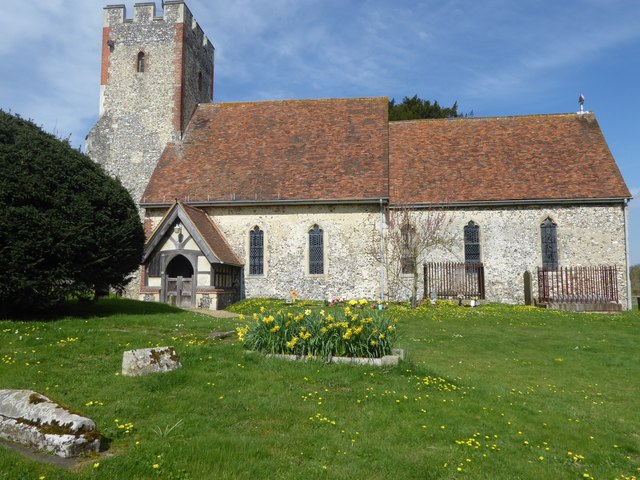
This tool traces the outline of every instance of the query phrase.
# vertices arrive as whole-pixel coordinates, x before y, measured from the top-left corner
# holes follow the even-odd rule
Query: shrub
[[[330,308],[326,310],[297,309],[279,310],[274,314],[268,314],[263,307],[260,313],[254,313],[249,324],[237,329],[241,340],[247,349],[274,354],[291,354],[305,356],[314,356],[327,360],[335,356],[379,358],[390,353],[397,336],[396,320],[391,318],[382,311],[371,309],[363,303],[353,301],[342,308]]]
[[[31,122],[0,111],[0,251],[0,270],[4,278],[0,285],[0,314],[13,311],[23,312],[47,308],[60,302],[69,296],[83,295],[107,287],[122,288],[128,282],[128,275],[138,267],[144,242],[144,232],[134,203],[129,194],[119,181],[108,176],[101,167],[66,142],[44,132]]]

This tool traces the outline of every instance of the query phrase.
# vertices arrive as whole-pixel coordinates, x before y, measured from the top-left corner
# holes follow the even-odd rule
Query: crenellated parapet
[[[213,54],[214,48],[200,26],[194,18],[191,12],[183,0],[165,0],[162,15],[158,16],[155,2],[136,3],[134,5],[132,18],[127,18],[126,6],[122,4],[107,5],[104,9],[104,28],[110,28],[124,24],[151,24],[162,22],[169,24],[184,24],[185,30],[190,31],[190,35],[194,37],[194,43],[201,45]]]

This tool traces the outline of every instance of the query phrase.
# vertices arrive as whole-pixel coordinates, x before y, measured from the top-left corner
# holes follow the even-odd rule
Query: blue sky
[[[254,100],[379,96],[398,99],[416,94],[449,107],[457,100],[460,111],[481,116],[497,116],[576,112],[579,93],[586,96],[586,109],[594,112],[627,184],[635,197],[640,197],[640,3],[635,0],[366,0],[360,1],[338,0],[187,0],[187,4],[216,48],[214,102]],[[102,8],[108,3],[126,3],[129,18],[133,11],[133,1],[65,0],[3,0],[3,13],[0,17],[0,107],[31,119],[61,137],[70,137],[72,145],[81,147],[98,114]],[[640,200],[630,203],[630,263],[640,264]]]

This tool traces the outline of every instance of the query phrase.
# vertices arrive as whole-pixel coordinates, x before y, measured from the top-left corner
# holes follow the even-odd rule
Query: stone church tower
[[[95,161],[101,164],[109,174],[118,177],[131,194],[134,201],[139,203],[148,181],[167,142],[180,139],[197,104],[211,102],[213,97],[214,49],[182,0],[164,0],[162,16],[157,16],[154,2],[134,4],[133,19],[127,19],[125,5],[112,5],[105,7],[102,43],[102,58],[99,120],[87,137],[87,154]]]

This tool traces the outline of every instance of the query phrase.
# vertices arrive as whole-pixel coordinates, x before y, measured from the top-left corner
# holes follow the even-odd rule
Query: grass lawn
[[[237,319],[221,319],[155,304],[109,299],[90,307],[76,305],[74,315],[45,321],[0,321],[0,388],[35,389],[95,420],[108,448],[100,456],[83,460],[70,469],[30,460],[0,445],[0,479],[263,479],[456,479],[629,479],[640,477],[640,317],[636,311],[615,315],[550,312],[532,308],[488,305],[472,309],[454,306],[423,307],[415,311],[395,306],[387,311],[398,319],[398,346],[406,350],[406,360],[395,369],[283,361],[244,351],[237,339],[213,340],[206,337],[209,332],[231,330],[242,323]],[[173,344],[181,357],[183,368],[169,373],[133,378],[119,375],[123,350]],[[268,310],[288,307],[273,301],[251,301],[235,308],[249,314],[264,305]]]

